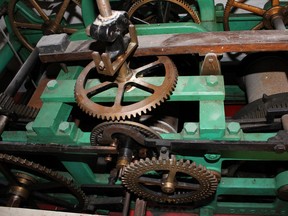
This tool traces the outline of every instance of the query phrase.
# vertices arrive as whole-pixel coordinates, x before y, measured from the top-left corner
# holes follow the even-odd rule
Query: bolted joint
[[[57,88],[58,87],[58,83],[57,80],[51,80],[47,83],[47,87],[49,90],[53,90]]]
[[[241,128],[239,123],[237,122],[231,122],[227,124],[227,129],[229,133],[229,134],[234,135],[236,135],[240,132]]]
[[[213,75],[208,76],[206,78],[206,82],[208,86],[214,86],[218,84],[218,80],[217,76]]]
[[[189,122],[190,123],[185,123],[184,127],[184,131],[189,135],[193,135],[196,134],[197,130],[198,132],[198,125],[197,123]]]
[[[277,153],[284,153],[286,150],[286,146],[282,144],[278,144],[274,147],[274,151]]]
[[[68,133],[70,130],[70,123],[68,122],[62,122],[59,124],[59,128],[58,128],[60,132],[64,133]]]

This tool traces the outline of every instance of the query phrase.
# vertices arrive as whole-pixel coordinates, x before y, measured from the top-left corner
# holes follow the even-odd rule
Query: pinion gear
[[[183,160],[178,161],[174,158],[167,160],[152,158],[152,160],[148,159],[133,162],[124,168],[122,180],[124,186],[142,198],[158,202],[177,203],[184,203],[198,201],[205,199],[213,195],[217,188],[217,177],[204,167],[200,165],[197,166],[194,162],[192,163],[188,160],[184,162]]]
[[[159,56],[156,61],[153,62],[136,69],[131,69],[131,77],[125,81],[119,81],[116,79],[113,81],[108,81],[100,82],[100,79],[88,80],[88,76],[92,73],[96,73],[94,62],[89,63],[80,74],[76,82],[75,91],[75,95],[76,101],[82,110],[88,114],[94,117],[100,118],[104,120],[121,120],[130,119],[146,113],[154,108],[155,108],[168,99],[168,98],[176,86],[178,73],[174,64],[167,56]],[[132,102],[128,104],[122,103],[127,92],[137,91],[136,90],[143,90],[146,94],[150,94],[143,99],[143,96],[139,97],[143,100],[136,102]],[[99,94],[105,93],[109,94],[116,89],[114,102],[112,106],[102,105],[95,101],[97,100],[97,96],[100,97]],[[148,77],[159,75],[159,70],[162,65],[165,75],[161,85],[151,83],[147,81]],[[99,83],[94,86],[90,86],[93,82]]]
[[[144,145],[144,140],[146,137],[151,138],[157,139],[161,138],[160,135],[155,132],[155,131],[144,125],[136,122],[126,121],[122,121],[118,122],[104,122],[100,124],[93,128],[92,132],[90,137],[91,145],[105,145],[110,144],[113,142],[113,138],[114,134],[122,134],[128,136],[133,139],[138,143]]]
[[[64,192],[64,191],[59,188],[65,188],[65,192],[72,195],[76,199],[78,203],[70,202],[66,200],[61,200],[61,203],[59,203],[59,206],[65,207],[69,206],[69,210],[82,210],[86,203],[86,197],[83,191],[78,187],[70,180],[56,172],[41,165],[21,158],[10,155],[0,153],[0,171],[8,181],[8,186],[15,187],[23,187],[22,183],[17,180],[17,176],[22,175],[26,175],[27,177],[27,172],[31,172],[31,178],[37,177],[43,181],[38,181],[31,185],[27,190],[31,190],[30,194],[31,198],[36,198],[40,196],[41,202],[47,200],[52,201],[54,205],[60,198],[51,196],[50,193],[45,192],[53,190],[53,193],[60,193]]]

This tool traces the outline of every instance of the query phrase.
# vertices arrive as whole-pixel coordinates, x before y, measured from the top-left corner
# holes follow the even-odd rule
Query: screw
[[[217,76],[211,75],[206,77],[206,81],[207,85],[212,86],[214,86],[218,84],[218,80]],[[210,60],[209,58],[209,62],[212,62]],[[213,59],[212,60],[213,62]]]
[[[286,151],[286,149],[285,145],[281,144],[277,144],[274,148],[275,152],[278,153],[282,153]]]
[[[241,129],[240,124],[236,122],[230,122],[229,124],[228,122],[227,129],[229,133],[230,134],[231,134],[235,135],[239,133]]]
[[[217,154],[205,154],[204,156],[207,160],[212,161],[218,161],[221,157],[221,155]]]
[[[161,151],[162,154],[166,154],[168,150],[166,147],[161,147],[160,151]]]
[[[184,125],[184,129],[187,134],[191,134],[192,135],[196,133],[198,129],[198,125],[196,123],[190,122],[191,123],[187,123]]]
[[[52,90],[56,88],[57,86],[58,88],[58,84],[57,80],[50,80],[47,84],[47,88],[50,90]]]
[[[59,129],[60,132],[65,133],[69,132],[70,128],[70,126],[69,122],[61,122],[58,129]]]

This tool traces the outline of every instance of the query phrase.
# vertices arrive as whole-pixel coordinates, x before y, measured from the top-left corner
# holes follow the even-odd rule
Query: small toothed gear
[[[148,159],[132,162],[127,166],[124,169],[122,177],[122,182],[126,188],[140,197],[145,199],[163,203],[183,203],[199,201],[208,198],[214,194],[217,188],[218,181],[214,174],[201,165],[198,165],[194,162],[180,160],[178,161],[174,158],[167,160],[154,158]]]
[[[144,5],[146,6],[151,5],[154,3],[157,7],[159,5],[156,3],[163,2],[170,3],[176,5],[178,5],[183,10],[179,13],[183,14],[185,11],[188,15],[184,17],[187,18],[182,20],[187,21],[188,16],[190,18],[196,23],[199,24],[200,22],[199,16],[197,14],[186,1],[182,0],[138,0],[132,5],[128,11],[128,15],[131,20],[133,21],[134,16],[137,16],[137,13],[142,16],[143,16],[143,14],[139,12]],[[148,23],[150,24],[149,20],[150,20],[157,16],[157,14],[153,15],[153,11],[154,13],[158,10],[151,8],[152,12],[151,10],[149,14],[146,7],[144,10],[146,14],[147,12],[149,17],[145,18],[139,17],[135,17],[135,21],[137,21],[141,22],[141,18],[142,18],[143,23],[149,22]],[[181,18],[180,20],[176,20],[176,22],[177,22],[181,21]],[[167,22],[171,21],[168,18]]]
[[[44,183],[42,182],[37,183],[33,184],[27,188],[30,192],[31,200],[34,195],[36,199],[37,194],[42,194],[41,196],[43,201],[45,196],[49,196],[48,200],[53,199],[47,192],[43,193],[48,189],[54,193],[56,189],[61,193],[65,192],[60,189],[62,186],[68,193],[74,197],[75,201],[72,203],[66,200],[64,201],[65,205],[69,205],[71,210],[79,211],[83,209],[86,204],[86,197],[83,191],[70,180],[56,172],[41,165],[27,160],[22,158],[11,155],[5,154],[0,153],[0,172],[7,180],[9,184],[5,186],[18,187],[23,187],[23,184],[17,180],[17,176],[22,175],[21,171],[23,168],[23,175],[27,176],[29,171],[32,173],[30,177],[43,179]],[[60,198],[56,197],[55,202]],[[46,184],[50,183],[50,187]],[[78,203],[73,203],[77,200]],[[15,168],[16,172],[13,172]],[[64,204],[59,204],[60,206]]]
[[[145,114],[155,108],[168,99],[175,87],[176,86],[178,73],[174,64],[167,56],[159,56],[156,61],[153,62],[136,69],[131,69],[131,77],[125,81],[119,81],[119,80],[100,82],[100,80],[87,80],[88,75],[91,73],[96,73],[95,69],[95,65],[93,61],[87,65],[81,73],[76,81],[75,90],[75,94],[76,102],[83,111],[92,116],[106,120],[125,120]],[[128,92],[136,90],[136,88],[151,94],[137,102],[129,102],[129,104],[123,104],[124,95]],[[106,91],[106,92],[111,94],[111,90],[113,90],[116,89],[115,94],[114,104],[111,106],[106,105],[106,106],[92,100],[97,100],[97,95]],[[159,73],[159,67],[163,65],[165,74],[163,80],[160,85],[149,83],[145,80],[146,77],[157,76]],[[95,86],[89,86],[87,89],[87,83],[91,81],[94,81],[100,83]]]
[[[94,127],[91,133],[90,139],[91,145],[107,145],[111,144],[114,140],[113,139],[113,135],[116,134],[122,134],[130,137],[140,144],[144,145],[144,139],[147,138],[161,139],[160,135],[156,132],[150,128],[140,123],[128,121],[121,121],[117,122],[104,122]]]

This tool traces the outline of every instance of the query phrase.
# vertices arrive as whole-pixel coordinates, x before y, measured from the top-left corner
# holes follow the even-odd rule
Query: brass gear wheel
[[[144,139],[147,138],[161,139],[160,135],[156,132],[150,128],[140,123],[128,121],[120,121],[118,122],[104,122],[100,124],[93,128],[92,132],[90,137],[91,145],[108,145],[114,142],[114,135],[121,134],[127,136],[128,136],[133,139],[138,143],[142,145],[144,145]]]
[[[96,73],[95,65],[93,61],[88,64],[81,73],[76,81],[75,90],[75,95],[76,101],[81,109],[88,114],[94,117],[100,118],[104,120],[122,120],[129,119],[132,117],[136,117],[142,114],[145,114],[158,106],[168,98],[176,86],[178,73],[174,64],[167,56],[158,56],[157,60],[136,69],[131,69],[131,77],[123,82],[116,79],[113,81],[106,81],[102,82],[98,79],[99,83],[95,86],[86,88],[88,80],[87,77],[93,73]],[[101,105],[90,98],[94,97],[96,99],[98,94],[111,90],[116,88],[114,103],[112,106]],[[151,94],[138,102],[132,102],[127,105],[123,103],[124,95],[128,92],[134,91],[135,89],[139,89]],[[161,70],[161,66],[165,74],[163,82],[159,85],[152,84],[145,81],[145,77],[157,76]]]
[[[197,166],[194,162],[192,163],[188,160],[184,162],[183,160],[178,161],[174,158],[167,160],[152,158],[152,160],[148,159],[133,162],[124,168],[122,179],[124,186],[142,198],[158,202],[175,203],[182,203],[193,202],[203,200],[213,195],[217,188],[218,181],[214,174],[201,165]]]
[[[232,9],[234,8],[238,8],[251,12],[251,13],[262,17],[263,19],[257,25],[252,28],[252,30],[259,30],[264,28],[267,29],[272,29],[274,28],[272,22],[273,17],[281,17],[285,25],[286,24],[288,23],[288,5],[286,4],[285,6],[281,6],[279,0],[271,0],[271,4],[269,8],[268,9],[260,8],[259,7],[247,4],[240,1],[232,0],[228,0],[225,7],[224,12],[223,20],[224,28],[225,31],[230,31],[229,20],[230,14]]]
[[[43,166],[39,164],[12,155],[4,154],[0,153],[0,171],[3,175],[7,181],[4,187],[10,190],[6,192],[11,194],[11,190],[16,197],[20,197],[29,194],[28,200],[34,199],[38,200],[42,203],[48,202],[47,204],[58,205],[63,208],[70,210],[78,211],[83,209],[86,203],[86,197],[83,191],[79,188],[70,180],[54,171]],[[72,195],[73,200],[69,201],[65,198],[64,200],[56,196],[52,196],[52,194],[61,194],[63,193]],[[37,207],[34,200],[32,207]],[[24,181],[30,183],[25,186]],[[14,202],[11,203],[12,207]]]
[[[24,0],[10,0],[8,6],[8,14],[12,29],[14,33],[22,44],[31,52],[36,44],[31,44],[34,37],[39,33],[44,35],[64,33],[71,34],[77,31],[76,25],[66,25],[63,21],[64,14],[69,4],[72,2],[79,6],[81,4],[81,0],[72,0],[70,3],[70,0],[64,0],[59,10],[54,17],[54,14],[48,15],[45,11],[41,6],[41,4],[51,4],[51,2],[46,1],[32,0],[28,1]],[[51,11],[51,8],[48,8],[48,11]],[[27,30],[30,30],[29,36]]]
[[[199,16],[197,14],[186,1],[182,0],[138,0],[132,5],[128,11],[128,15],[132,23],[144,24],[159,23],[159,20],[162,24],[163,23],[171,21],[178,22],[182,22],[189,21],[189,19],[192,19],[195,23],[199,24],[200,22]],[[159,10],[167,12],[167,9],[169,14],[163,14],[162,18],[160,21],[157,17],[157,13]],[[167,3],[164,10],[160,9],[158,10],[153,7],[159,7],[159,3]],[[175,6],[171,8],[170,3],[172,3],[172,5],[176,5],[180,11],[176,11],[177,8]],[[178,14],[186,14],[183,18],[179,17]],[[143,6],[143,13],[139,12],[142,8]],[[175,12],[173,18],[173,13],[171,12]],[[150,5],[153,8],[149,8]]]

